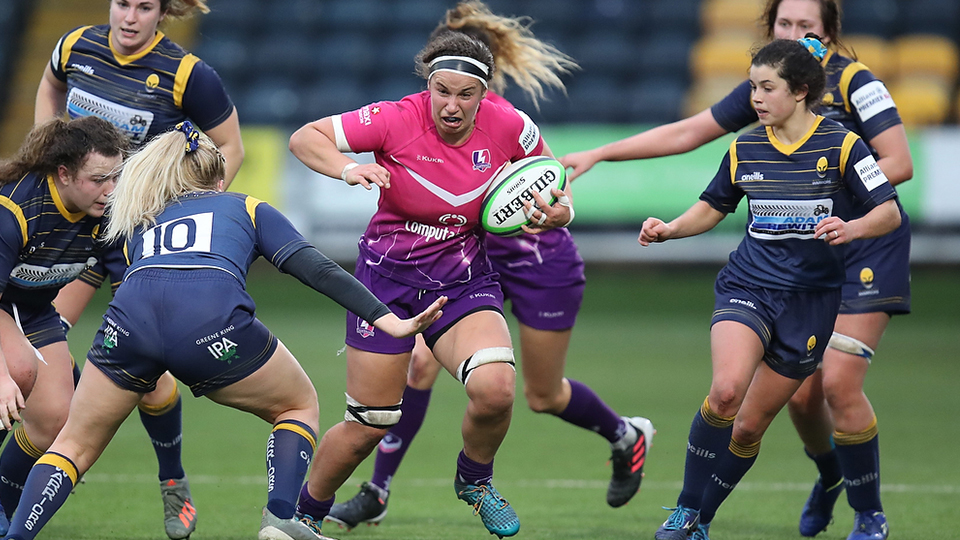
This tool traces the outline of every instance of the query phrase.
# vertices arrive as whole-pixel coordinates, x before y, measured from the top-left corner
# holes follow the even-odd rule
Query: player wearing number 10
[[[295,358],[255,316],[255,304],[244,288],[247,269],[259,256],[365,318],[384,333],[404,338],[420,331],[438,317],[442,299],[412,319],[400,320],[356,280],[310,245],[276,209],[251,197],[235,193],[223,193],[224,159],[211,140],[185,122],[176,130],[160,136],[127,161],[110,205],[111,217],[104,240],[125,240],[130,267],[105,315],[90,352],[65,425],[49,450],[38,459],[25,482],[21,508],[14,516],[8,539],[32,540],[68,496],[78,477],[90,468],[143,394],[152,390],[160,376],[168,370],[199,396],[252,413],[272,424],[266,465],[273,473],[259,536],[260,540],[302,538],[311,532],[293,518],[296,499],[314,451],[319,414],[315,389]]]

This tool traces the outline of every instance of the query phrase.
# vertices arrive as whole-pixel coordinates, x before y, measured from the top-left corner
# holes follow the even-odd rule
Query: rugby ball
[[[499,236],[513,236],[522,233],[522,225],[528,222],[524,210],[524,202],[529,201],[538,207],[531,192],[536,191],[551,205],[558,199],[550,193],[553,188],[563,190],[566,185],[565,168],[555,159],[544,156],[533,156],[516,161],[500,172],[492,181],[483,201],[481,209],[481,225],[487,231]]]

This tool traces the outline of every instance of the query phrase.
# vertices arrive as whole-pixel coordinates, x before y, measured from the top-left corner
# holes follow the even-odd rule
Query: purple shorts
[[[485,274],[473,278],[470,282],[436,290],[420,290],[382,276],[369,268],[363,260],[359,259],[354,276],[371,291],[399,317],[408,318],[420,313],[440,296],[448,296],[448,303],[444,306],[442,317],[423,332],[424,339],[431,348],[442,335],[459,320],[472,313],[485,310],[492,310],[502,314],[503,295],[495,273]],[[346,322],[346,344],[359,350],[383,354],[397,354],[412,351],[416,337],[397,339],[377,329],[348,310]]]
[[[553,331],[565,330],[573,327],[582,302],[585,287],[584,262],[571,242],[572,249],[565,250],[542,264],[526,264],[516,259],[490,258],[494,268],[500,275],[499,282],[504,292],[504,297],[511,301],[511,311],[522,324],[535,329]]]

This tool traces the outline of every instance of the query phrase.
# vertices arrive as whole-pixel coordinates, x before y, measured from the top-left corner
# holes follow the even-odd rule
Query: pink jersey
[[[476,117],[474,130],[466,142],[458,146],[449,145],[440,136],[431,117],[429,92],[425,91],[394,102],[379,102],[333,118],[338,149],[345,152],[373,152],[377,162],[390,172],[390,189],[381,190],[377,210],[360,241],[360,252],[367,265],[383,276],[419,288],[432,290],[467,281],[491,269],[479,235],[480,205],[492,179],[509,162],[542,153],[544,146],[537,125],[519,110],[486,101],[481,102]]]

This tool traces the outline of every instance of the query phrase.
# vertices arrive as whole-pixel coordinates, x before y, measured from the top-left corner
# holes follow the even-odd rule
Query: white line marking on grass
[[[550,479],[528,479],[514,480],[497,478],[496,486],[500,487],[601,490],[607,488],[608,480]],[[189,475],[190,485],[214,485],[218,484],[241,485],[266,485],[266,477],[258,475],[219,476],[215,475]],[[960,494],[960,486],[952,485],[906,484],[881,484],[881,491],[893,493],[938,494]],[[736,489],[742,491],[771,492],[808,492],[811,488],[811,483],[779,482],[741,482]],[[158,478],[154,475],[142,474],[129,474],[91,473],[84,476],[85,481],[93,483],[156,483]],[[403,479],[402,484],[413,487],[447,487],[453,481],[446,478],[420,478],[418,479]],[[647,480],[642,483],[643,489],[678,491],[682,488],[682,483],[677,481],[659,481]],[[344,486],[358,485],[367,478],[350,477]]]

